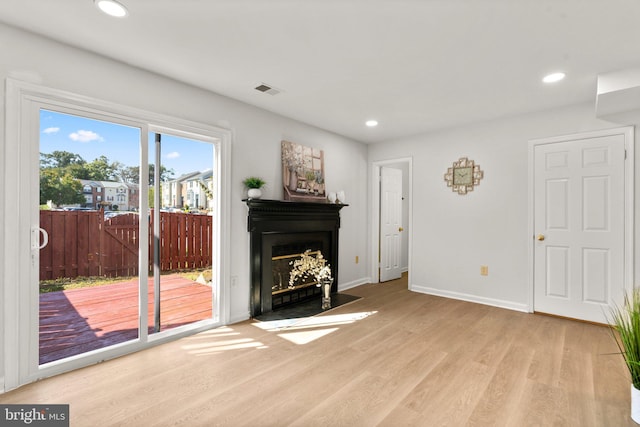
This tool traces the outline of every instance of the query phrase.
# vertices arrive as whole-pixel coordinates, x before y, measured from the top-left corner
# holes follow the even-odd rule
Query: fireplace
[[[249,208],[248,221],[248,230],[250,234],[251,289],[250,298],[251,316],[255,317],[281,307],[316,298],[320,301],[320,289],[311,281],[296,283],[292,290],[289,286],[290,263],[306,250],[321,252],[331,267],[333,278],[332,292],[337,292],[338,284],[338,233],[340,225],[339,210],[346,205],[251,199],[244,200]]]

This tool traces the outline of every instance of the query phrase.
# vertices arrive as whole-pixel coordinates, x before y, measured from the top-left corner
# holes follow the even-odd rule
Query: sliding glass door
[[[140,187],[139,183],[141,128],[49,109],[40,109],[39,213],[40,223],[39,280],[37,284],[39,298],[39,365],[49,363],[139,338],[140,206]]]
[[[214,192],[214,147],[211,143],[177,136],[161,131],[149,134],[149,166],[150,247],[151,259],[149,285],[149,333],[153,334],[212,318],[213,278],[213,222],[215,213]]]
[[[39,150],[39,278],[38,282],[39,318],[38,364],[43,365],[136,340],[212,318],[213,313],[214,163],[214,145],[209,142],[186,138],[166,132],[149,132],[143,140],[141,128],[43,107],[39,114],[40,127]]]
[[[3,283],[4,386],[6,391],[38,379],[85,366],[229,322],[229,267],[229,201],[230,131],[9,79],[6,83],[6,148],[2,160],[5,175],[3,216],[5,269],[1,272]]]

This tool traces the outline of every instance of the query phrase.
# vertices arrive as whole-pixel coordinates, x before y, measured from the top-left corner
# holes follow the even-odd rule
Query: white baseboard
[[[338,291],[342,291],[359,286],[365,284],[371,283],[371,278],[367,277],[362,278],[358,279],[357,280],[345,283],[340,283],[338,287]]]
[[[527,304],[518,303],[510,301],[495,299],[468,294],[449,291],[418,285],[410,285],[409,290],[421,293],[438,296],[454,299],[487,305],[506,309],[528,313],[529,311]]]

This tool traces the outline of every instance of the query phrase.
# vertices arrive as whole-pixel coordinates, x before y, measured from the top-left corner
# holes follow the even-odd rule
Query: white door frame
[[[228,323],[230,318],[230,258],[224,254],[230,253],[230,195],[231,131],[213,126],[197,123],[24,82],[6,79],[6,131],[4,143],[4,158],[0,158],[0,165],[3,172],[2,218],[5,235],[2,244],[5,257],[2,262],[6,269],[0,271],[0,290],[4,290],[2,305],[2,324],[0,332],[2,357],[0,361],[4,366],[4,377],[0,377],[0,393],[38,379],[68,371],[189,335]],[[139,339],[35,368],[36,360],[26,360],[26,356],[37,344],[38,337],[31,334],[38,317],[38,306],[31,303],[38,298],[37,289],[24,285],[34,283],[34,263],[38,260],[24,255],[32,253],[29,240],[37,215],[32,210],[31,197],[20,192],[25,185],[36,187],[39,171],[33,168],[33,158],[38,159],[38,126],[34,125],[35,104],[64,105],[83,111],[96,110],[115,117],[134,117],[159,129],[166,128],[184,135],[210,135],[216,146],[215,178],[220,190],[216,202],[217,220],[214,233],[216,284],[218,288],[213,301],[214,318],[158,334],[143,342]],[[141,304],[146,304],[145,295],[141,295]],[[148,126],[140,137],[145,138]],[[145,197],[141,208],[146,209]]]
[[[634,288],[634,242],[635,238],[634,219],[634,202],[635,198],[634,181],[635,160],[634,153],[634,126],[629,126],[615,128],[530,140],[528,148],[528,231],[527,237],[529,241],[528,248],[528,312],[534,312],[534,250],[535,246],[534,211],[535,206],[534,201],[534,151],[536,146],[564,142],[581,139],[597,138],[607,136],[622,135],[624,139],[625,151],[625,163],[624,180],[625,184],[624,199],[625,204],[624,211],[624,281],[623,285],[626,293]]]
[[[381,189],[380,174],[381,168],[392,164],[407,163],[409,171],[407,193],[409,198],[408,225],[409,232],[407,236],[408,252],[408,277],[409,289],[411,289],[412,255],[412,232],[413,228],[412,224],[413,200],[412,186],[413,178],[412,167],[413,159],[410,157],[399,158],[372,162],[371,167],[371,207],[370,209],[372,221],[371,219],[370,261],[370,270],[371,283],[379,283],[380,276],[378,272],[379,266],[380,215],[380,187]]]

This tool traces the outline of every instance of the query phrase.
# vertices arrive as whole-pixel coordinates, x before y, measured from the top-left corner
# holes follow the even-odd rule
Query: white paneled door
[[[534,251],[534,311],[541,312],[605,324],[610,305],[620,303],[623,299],[625,282],[625,133],[571,139],[534,145]]]
[[[401,248],[402,238],[401,234],[403,230],[402,223],[402,170],[382,166],[381,171],[380,240],[380,282],[396,279],[401,277]]]

